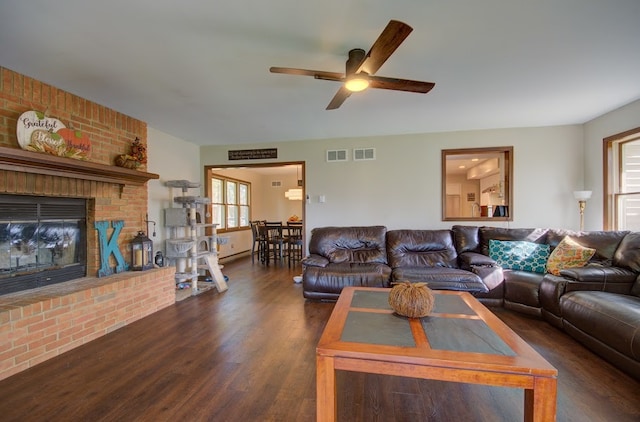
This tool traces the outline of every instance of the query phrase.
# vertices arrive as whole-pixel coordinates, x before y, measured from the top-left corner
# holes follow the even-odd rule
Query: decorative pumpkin
[[[431,289],[428,288],[426,283],[412,283],[408,281],[394,282],[388,300],[390,306],[400,315],[412,318],[417,318],[427,316],[433,309],[435,299]]]
[[[39,131],[48,132],[52,134],[61,129],[66,127],[60,120],[47,116],[46,117],[46,112],[32,110],[22,113],[18,119],[17,128],[17,139],[21,148],[27,150],[33,150],[28,148],[34,140],[33,137],[33,132],[38,130]],[[57,147],[59,136],[52,136],[52,139],[57,141],[53,144]],[[46,152],[37,149],[36,152]],[[36,146],[36,148],[42,148],[42,144],[41,146]],[[53,155],[57,155],[51,152],[47,152]]]
[[[118,166],[131,169],[135,169],[139,167],[140,166],[140,162],[136,160],[134,156],[127,154],[121,154],[123,155],[118,155],[115,159],[115,164]]]
[[[66,143],[68,151],[73,153],[80,159],[87,159],[91,149],[91,142],[87,133],[71,128],[61,128],[56,132],[63,138]]]

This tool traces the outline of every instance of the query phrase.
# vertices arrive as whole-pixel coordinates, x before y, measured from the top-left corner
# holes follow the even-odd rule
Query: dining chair
[[[283,226],[281,222],[269,222],[267,221],[264,226],[259,226],[260,232],[262,235],[261,244],[262,242],[262,257],[261,261],[267,265],[269,265],[271,258],[274,262],[278,261],[282,262],[284,255],[284,248],[285,240],[283,234]]]
[[[288,222],[287,225],[287,229],[288,233],[286,237],[288,264],[290,268],[293,262],[294,265],[302,260],[303,253],[302,224],[298,224],[295,222],[292,224]]]
[[[261,259],[261,247],[263,244],[261,241],[261,234],[258,226],[262,226],[267,222],[264,220],[256,220],[254,221],[250,221],[250,224],[252,232],[252,240],[251,255],[252,263],[254,262],[255,254],[257,249],[258,258]]]

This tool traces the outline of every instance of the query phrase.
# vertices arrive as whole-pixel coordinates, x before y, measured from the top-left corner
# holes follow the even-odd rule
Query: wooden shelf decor
[[[0,147],[0,170],[6,170],[29,173],[41,174],[101,182],[118,184],[122,186],[127,185],[144,185],[148,180],[160,178],[158,174],[120,167],[90,162],[23,150],[18,148]]]

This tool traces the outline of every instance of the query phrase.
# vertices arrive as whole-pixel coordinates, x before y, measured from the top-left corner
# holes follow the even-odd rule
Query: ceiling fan
[[[316,79],[343,82],[342,86],[325,109],[330,110],[339,108],[352,92],[359,92],[369,87],[374,88],[420,93],[427,93],[434,87],[435,83],[385,77],[374,75],[378,70],[413,30],[409,25],[399,21],[391,20],[374,43],[368,53],[361,49],[353,49],[349,51],[349,57],[346,63],[346,72],[344,73],[281,67],[271,67],[269,72],[295,75],[312,76]]]

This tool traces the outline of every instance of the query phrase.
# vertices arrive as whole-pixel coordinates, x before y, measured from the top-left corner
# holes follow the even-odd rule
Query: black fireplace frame
[[[77,221],[80,229],[80,234],[75,252],[74,263],[57,267],[36,268],[32,271],[12,272],[0,275],[0,295],[38,288],[79,278],[86,277],[87,269],[86,255],[87,243],[87,198],[55,197],[28,195],[0,194],[0,223],[22,223],[27,222],[44,223],[72,221]]]

